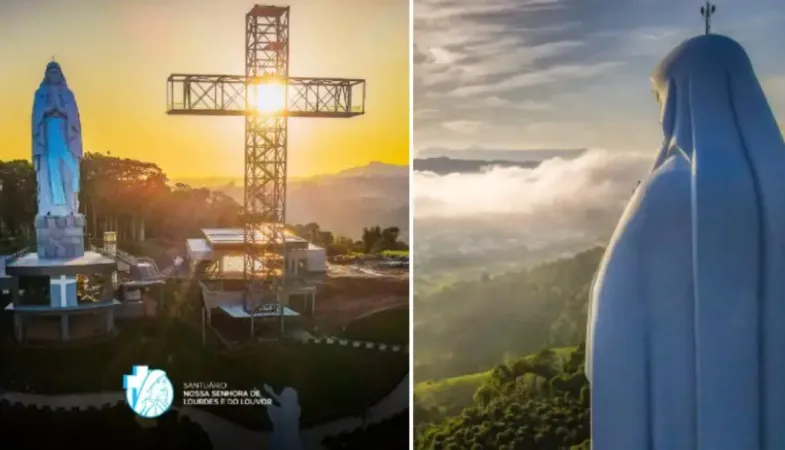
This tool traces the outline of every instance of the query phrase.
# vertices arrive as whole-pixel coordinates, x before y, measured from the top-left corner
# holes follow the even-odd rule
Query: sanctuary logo
[[[133,366],[131,374],[123,375],[123,387],[126,392],[126,399],[129,406],[140,417],[151,419],[161,416],[171,408],[174,397],[174,389],[164,370],[151,369],[147,366]]]

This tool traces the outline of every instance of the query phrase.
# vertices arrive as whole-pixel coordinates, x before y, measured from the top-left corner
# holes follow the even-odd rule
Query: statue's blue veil
[[[785,142],[746,53],[738,43],[724,36],[708,35],[689,39],[671,52],[655,70],[652,79],[660,103],[664,141],[650,176],[639,186],[620,220],[594,280],[589,308],[586,373],[592,388],[592,443],[594,450],[785,450],[785,215]]]
[[[67,82],[60,65],[56,61],[52,61],[47,64],[44,77],[40,85],[42,88],[50,83],[50,74],[55,73],[61,78],[61,84],[63,87],[67,87]]]
[[[785,426],[769,422],[783,416],[785,405],[785,356],[782,351],[785,340],[785,232],[785,146],[780,130],[744,49],[732,39],[719,35],[705,35],[688,40],[672,51],[655,70],[652,81],[662,107],[661,116],[664,140],[653,170],[673,156],[685,158],[691,166],[692,263],[695,316],[695,348],[699,396],[699,416],[712,416],[718,407],[759,410],[761,448],[781,448],[769,444],[785,445]],[[750,384],[738,387],[740,392],[757,392],[757,398],[740,400],[738,405],[720,405],[706,398],[720,386],[713,386],[711,379],[719,379],[701,371],[717,370],[731,353],[757,348],[758,368],[748,368],[750,375],[740,376]],[[741,308],[734,286],[745,285],[747,274],[757,274],[757,308]],[[740,332],[736,340],[730,335],[728,317],[734,317],[735,307],[739,313],[729,324],[751,332]],[[747,303],[756,301],[742,288]],[[747,205],[742,212],[737,205]]]

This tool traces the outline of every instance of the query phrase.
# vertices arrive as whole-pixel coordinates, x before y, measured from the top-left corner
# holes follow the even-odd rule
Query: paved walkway
[[[266,444],[270,432],[252,431],[212,414],[192,407],[183,406],[173,408],[200,425],[209,436],[215,450],[255,450]],[[60,408],[67,409],[73,408],[82,409],[105,406],[123,402],[125,398],[125,392],[111,392],[50,396],[21,393],[5,392],[0,394],[0,399],[31,406],[48,406],[54,409]],[[370,408],[365,424],[378,423],[406,410],[409,406],[410,396],[409,374],[407,374],[391,393]],[[306,429],[301,432],[301,438],[305,449],[322,450],[322,440],[327,436],[355,430],[363,425],[362,418],[351,416]]]
[[[296,331],[288,333],[288,337],[294,341],[302,344],[315,345],[336,345],[360,349],[374,349],[378,351],[382,351],[401,352],[408,353],[409,346],[387,344],[378,342],[364,341],[355,340],[326,335],[318,337],[314,337],[309,333],[302,330],[296,330]]]

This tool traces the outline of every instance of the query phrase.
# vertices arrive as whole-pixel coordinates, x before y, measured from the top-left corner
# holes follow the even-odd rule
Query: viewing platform
[[[117,270],[117,261],[108,255],[93,251],[86,251],[80,256],[53,259],[41,258],[38,253],[23,250],[10,257],[4,258],[4,289],[11,294],[11,302],[3,308],[14,315],[14,337],[19,341],[47,342],[72,340],[112,334],[114,330],[115,308],[122,304],[115,299],[115,289],[113,277]]]
[[[114,309],[122,304],[116,300],[99,302],[87,302],[75,306],[54,308],[50,306],[30,305],[15,305],[11,303],[6,306],[4,310],[14,314],[14,333],[17,341],[44,342],[60,341],[65,342],[75,339],[84,339],[104,335],[111,335],[114,331]]]
[[[5,271],[8,276],[73,276],[86,273],[111,273],[117,270],[117,261],[98,252],[86,251],[83,256],[65,259],[43,259],[35,252],[26,253],[6,263]]]

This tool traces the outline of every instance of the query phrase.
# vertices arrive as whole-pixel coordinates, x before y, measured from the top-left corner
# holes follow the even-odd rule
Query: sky
[[[487,149],[502,150],[595,148],[611,151],[657,152],[663,137],[658,123],[659,109],[651,90],[650,76],[657,63],[678,43],[704,31],[699,0],[496,0],[483,5],[473,0],[416,0],[414,8],[414,89],[415,152],[436,149]],[[712,31],[733,37],[746,48],[775,113],[785,124],[785,64],[781,44],[785,39],[785,3],[780,0],[716,0],[717,9],[712,21]]]
[[[244,74],[244,20],[253,0],[0,0],[0,8],[0,106],[0,160],[31,158],[30,121],[34,93],[42,80],[46,64],[55,56],[77,100],[81,115],[85,150],[157,163],[171,178],[243,176],[243,119],[239,117],[187,117],[166,115],[166,79],[171,73]],[[289,175],[304,176],[331,173],[377,161],[407,165],[409,160],[409,0],[289,0],[280,3],[291,5],[290,76],[358,78],[367,79],[366,115],[349,119],[289,119]]]

